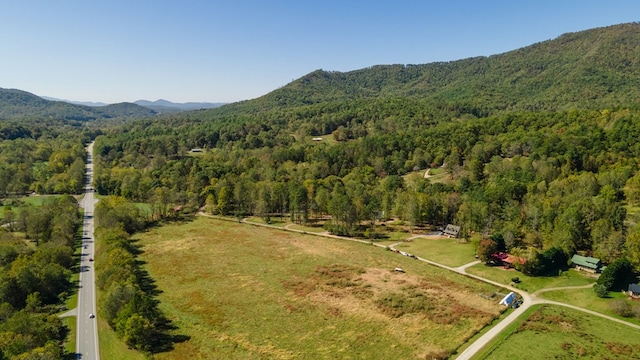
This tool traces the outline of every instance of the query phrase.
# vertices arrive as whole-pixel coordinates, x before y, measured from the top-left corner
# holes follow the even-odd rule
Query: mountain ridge
[[[531,45],[500,54],[474,57],[452,61],[413,65],[407,64],[378,65],[346,72],[315,70],[259,98],[231,104],[224,108],[242,109],[248,107],[262,108],[303,106],[328,102],[390,97],[421,99],[446,104],[455,104],[478,108],[485,113],[502,110],[559,110],[574,107],[586,107],[593,108],[628,105],[634,102],[640,95],[637,85],[640,81],[640,23],[627,23],[563,34],[554,39],[542,41]]]
[[[95,120],[115,118],[140,118],[153,116],[158,113],[151,109],[132,103],[126,103],[112,104],[101,106],[90,106],[73,104],[62,101],[58,101],[48,100],[26,91],[15,89],[8,89],[0,88],[0,119],[5,120],[10,120],[36,118],[53,118],[62,120],[90,121]]]

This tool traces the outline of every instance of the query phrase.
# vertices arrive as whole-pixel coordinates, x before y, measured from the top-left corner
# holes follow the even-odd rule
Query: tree
[[[607,266],[603,271],[597,281],[597,283],[605,287],[607,291],[620,291],[625,289],[629,283],[634,280],[633,272],[633,268],[630,262],[625,258],[620,258]]]
[[[494,241],[490,239],[482,239],[478,245],[477,254],[480,260],[488,264],[492,259],[492,255],[496,253],[498,249],[498,244]]]

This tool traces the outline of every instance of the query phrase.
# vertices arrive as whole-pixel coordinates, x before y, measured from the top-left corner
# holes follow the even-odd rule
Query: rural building
[[[445,228],[443,232],[443,235],[445,235],[451,238],[457,238],[460,231],[461,227],[456,225],[448,224]]]
[[[600,259],[589,257],[582,256],[575,254],[571,259],[572,266],[579,270],[594,273],[599,273],[602,269],[602,264]]]
[[[314,141],[321,141],[324,139],[321,137],[315,137],[311,139]]]
[[[499,305],[504,305],[508,307],[516,300],[516,296],[514,292],[511,292],[503,298],[499,303]]]
[[[200,148],[192,148],[190,151],[190,152],[195,153],[200,153],[204,151]]]
[[[502,252],[497,252],[499,253],[492,254],[491,259],[495,265],[502,266],[506,268],[513,268],[517,264],[523,265],[526,261],[526,259]]]
[[[635,299],[640,299],[640,285],[636,284],[629,284],[628,289],[628,296]]]

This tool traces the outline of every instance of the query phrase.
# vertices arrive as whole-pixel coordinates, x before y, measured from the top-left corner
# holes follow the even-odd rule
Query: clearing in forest
[[[173,351],[156,355],[158,359],[209,358],[226,359],[301,359],[365,358],[370,359],[415,358],[446,358],[460,345],[500,314],[497,300],[487,300],[486,296],[498,290],[494,287],[370,245],[295,233],[206,218],[197,218],[191,222],[160,227],[137,236],[144,252],[141,257],[160,290],[161,308],[178,328],[179,333],[189,336],[190,340],[177,344]],[[393,271],[397,267],[403,268],[404,272]]]

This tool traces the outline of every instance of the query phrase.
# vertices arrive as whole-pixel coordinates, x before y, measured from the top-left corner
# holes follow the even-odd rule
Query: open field
[[[189,223],[161,227],[137,236],[144,252],[141,259],[163,293],[159,297],[162,309],[178,328],[177,333],[191,337],[188,341],[176,344],[175,351],[155,355],[159,359],[207,358],[216,359],[324,359],[347,358],[380,359],[403,358],[446,358],[461,344],[501,313],[496,300],[488,300],[480,296],[493,294],[497,288],[446,271],[374,246],[282,231],[199,217]],[[402,267],[406,273],[395,272],[394,267]]]
[[[619,292],[610,292],[608,298],[600,298],[596,296],[594,291],[590,288],[586,289],[578,289],[560,290],[541,293],[539,296],[543,298],[572,304],[581,307],[586,308],[614,317],[633,323],[640,325],[640,319],[629,318],[625,318],[616,314],[611,307],[613,301],[624,299],[632,306],[636,306],[640,305],[639,301],[627,300],[627,296]]]
[[[538,277],[528,276],[520,272],[513,269],[507,269],[497,266],[488,266],[484,264],[478,264],[466,269],[467,273],[480,276],[506,285],[511,283],[512,277],[518,277],[521,282],[517,284],[511,284],[515,287],[532,293],[538,290],[545,288],[576,286],[581,286],[595,283],[596,278],[581,273],[573,269],[563,272],[561,275],[553,277]],[[592,293],[593,289],[587,289]]]
[[[414,254],[422,258],[431,260],[444,265],[452,267],[457,267],[475,261],[475,249],[471,243],[463,243],[458,239],[453,239],[438,236],[431,238],[416,238],[408,242],[403,243],[396,246],[397,249]]]
[[[540,306],[512,325],[507,334],[499,338],[487,347],[487,351],[483,354],[479,354],[476,359],[496,360],[501,359],[574,359],[578,358],[593,359],[640,359],[640,332],[621,324],[615,323],[605,319],[586,315],[578,311],[558,306]]]

